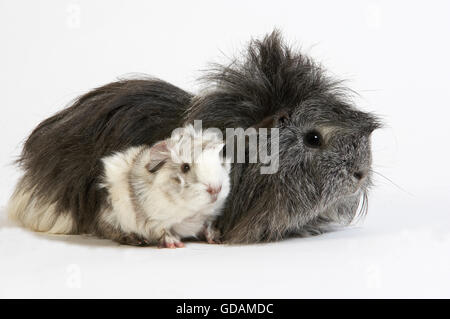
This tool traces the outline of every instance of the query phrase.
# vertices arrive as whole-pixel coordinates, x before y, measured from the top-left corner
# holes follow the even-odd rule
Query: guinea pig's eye
[[[318,131],[314,130],[309,132],[304,135],[304,144],[309,147],[314,148],[318,148],[322,146],[323,142],[322,136],[321,135]]]
[[[184,163],[183,165],[182,163],[181,169],[183,173],[187,173],[190,169],[190,165],[186,163]]]
[[[282,126],[287,125],[287,123],[289,119],[289,117],[287,113],[282,113],[281,115],[280,113],[280,117],[279,115],[278,121]]]

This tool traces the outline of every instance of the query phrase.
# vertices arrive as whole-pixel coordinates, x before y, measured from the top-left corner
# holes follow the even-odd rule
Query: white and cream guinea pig
[[[224,145],[221,137],[212,132],[195,130],[191,124],[173,132],[171,137],[150,146],[132,147],[122,152],[103,158],[104,174],[101,186],[108,192],[106,206],[100,213],[96,227],[98,235],[115,240],[123,244],[146,245],[157,243],[162,247],[172,248],[184,246],[182,238],[203,236],[209,243],[213,243],[217,233],[211,226],[213,221],[220,213],[230,189],[230,181],[229,177],[230,163],[222,157],[221,151]]]

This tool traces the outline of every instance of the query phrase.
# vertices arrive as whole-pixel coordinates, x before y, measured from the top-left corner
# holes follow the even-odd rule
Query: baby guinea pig
[[[139,245],[147,245],[159,243],[159,247],[175,248],[184,246],[181,239],[192,237],[202,237],[211,244],[218,237],[211,224],[220,213],[230,189],[230,181],[229,177],[230,163],[222,157],[221,150],[224,145],[221,138],[216,134],[206,131],[195,131],[191,124],[183,128],[176,129],[168,139],[158,142],[152,146],[139,146],[130,148],[102,159],[104,166],[104,173],[101,185],[107,192],[107,204],[98,217],[97,234],[124,244]]]

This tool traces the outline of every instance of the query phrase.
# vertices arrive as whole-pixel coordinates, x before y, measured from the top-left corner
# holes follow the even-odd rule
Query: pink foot
[[[184,248],[185,246],[185,244],[183,242],[179,241],[180,242],[176,242],[175,245],[177,248]]]
[[[167,234],[165,234],[160,240],[159,244],[159,248],[181,248],[185,247],[184,243],[181,242],[177,237]]]
[[[220,233],[217,229],[213,228],[210,224],[206,225],[205,225],[203,233],[206,241],[209,244],[220,244]]]

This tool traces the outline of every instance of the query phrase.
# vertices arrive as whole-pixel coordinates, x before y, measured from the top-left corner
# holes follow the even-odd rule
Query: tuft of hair
[[[201,79],[207,86],[203,93],[193,99],[186,121],[191,122],[195,119],[202,119],[210,127],[217,127],[223,129],[230,127],[245,127],[256,126],[266,118],[309,98],[324,94],[331,94],[345,97],[349,95],[349,91],[341,85],[341,81],[334,80],[325,75],[325,71],[309,57],[293,50],[284,42],[280,31],[276,30],[261,39],[252,39],[243,55],[244,59],[236,59],[227,65],[214,64],[208,73]],[[209,108],[214,108],[217,114],[203,114]]]
[[[222,137],[217,132],[210,130],[196,130],[193,125],[189,124],[184,127],[175,129],[171,135],[170,139],[166,140],[168,150],[170,151],[172,160],[177,163],[188,162],[193,162],[197,161],[198,157],[201,156],[203,151],[207,149],[214,149],[218,148],[220,149],[224,146]]]

